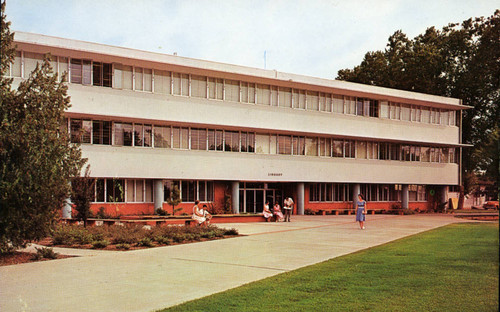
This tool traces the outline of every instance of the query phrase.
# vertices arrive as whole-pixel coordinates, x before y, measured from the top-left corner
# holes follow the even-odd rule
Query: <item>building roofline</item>
[[[337,80],[321,78],[250,67],[191,58],[141,50],[71,39],[19,31],[14,31],[14,42],[31,45],[40,45],[63,49],[125,58],[160,63],[184,67],[231,74],[249,76],[258,78],[291,83],[302,84],[338,90],[343,93],[359,93],[374,97],[386,98],[392,101],[405,100],[410,102],[436,104],[441,107],[458,110],[471,108],[471,106],[462,105],[460,99],[453,98],[395,89]]]

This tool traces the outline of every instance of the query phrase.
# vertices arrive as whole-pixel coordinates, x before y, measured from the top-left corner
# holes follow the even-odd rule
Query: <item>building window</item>
[[[207,150],[207,131],[208,130],[204,129],[191,128],[191,149],[194,150]]]
[[[317,111],[319,110],[319,93],[314,91],[307,91],[306,95],[306,100],[307,108],[308,110]]]
[[[93,67],[92,65],[93,73],[93,85],[95,86],[112,87],[112,64],[106,63],[97,62],[93,62]]]
[[[154,91],[155,93],[166,94],[171,94],[171,72],[159,70],[155,70],[154,73]]]
[[[292,151],[292,137],[290,136],[285,136],[279,135],[278,138],[278,154],[280,154],[291,155]]]
[[[109,121],[100,121],[94,120],[92,123],[92,135],[93,133],[92,143],[94,144],[111,145],[111,122]]]
[[[292,151],[293,155],[305,155],[305,137],[298,137],[294,136],[293,138],[292,136],[292,146],[293,150]]]
[[[70,141],[73,143],[91,143],[92,123],[90,120],[71,119],[70,122]]]
[[[369,100],[369,116],[372,117],[379,117],[379,101],[377,100]]]
[[[114,134],[115,136],[114,141],[114,145],[125,146],[132,146],[133,140],[133,125],[129,123],[114,123]]]
[[[320,138],[319,141],[319,155],[321,156],[325,156],[330,157],[331,155],[331,139],[329,138]]]
[[[347,158],[355,158],[355,141],[353,140],[345,140],[344,143],[344,157]]]
[[[306,155],[311,156],[318,156],[318,138],[316,137],[306,137],[305,140],[305,145]]]
[[[71,83],[84,84],[90,85],[91,83],[91,60],[71,59],[70,64],[70,70],[71,76],[70,81]]]
[[[235,131],[224,131],[225,152],[226,151],[235,152],[239,152],[239,148],[240,144],[239,139],[239,132]]]
[[[192,75],[191,78],[191,96],[194,97],[203,98],[207,98],[207,78],[203,76]]]
[[[171,130],[170,126],[154,126],[154,147],[157,148],[170,148],[171,146],[170,142],[171,138]]]
[[[196,197],[196,181],[188,180],[190,181],[182,181],[181,184],[181,193],[182,201],[185,202],[194,202]]]
[[[209,130],[207,131],[208,135],[208,144],[209,150],[223,151],[223,146],[224,148],[223,141],[223,131],[221,130]]]
[[[124,202],[125,194],[124,189],[125,191],[125,187],[124,180],[122,179],[102,179],[105,180],[104,186],[105,184],[105,201],[108,202]],[[98,188],[97,187],[99,183],[96,183],[96,189]]]

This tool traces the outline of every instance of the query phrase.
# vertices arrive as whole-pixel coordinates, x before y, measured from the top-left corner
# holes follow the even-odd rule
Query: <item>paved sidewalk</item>
[[[123,252],[82,253],[80,257],[0,267],[0,311],[153,311],[205,296],[278,274],[378,245],[400,238],[452,223],[467,221],[448,215],[416,215],[410,216],[368,215],[365,230],[359,230],[353,216],[292,216],[291,223],[260,223],[220,224],[219,226],[229,228],[234,227],[247,236],[228,239]]]

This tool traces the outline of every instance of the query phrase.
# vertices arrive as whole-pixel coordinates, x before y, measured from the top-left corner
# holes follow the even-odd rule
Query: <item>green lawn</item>
[[[227,291],[167,309],[162,311],[498,311],[499,271],[499,231],[498,224],[484,223],[467,223],[450,225],[380,246],[272,277]]]

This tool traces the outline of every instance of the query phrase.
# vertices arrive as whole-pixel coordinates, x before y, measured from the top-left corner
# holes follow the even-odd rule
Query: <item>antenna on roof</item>
[[[264,69],[266,69],[266,55],[267,51],[265,49],[264,54]]]

